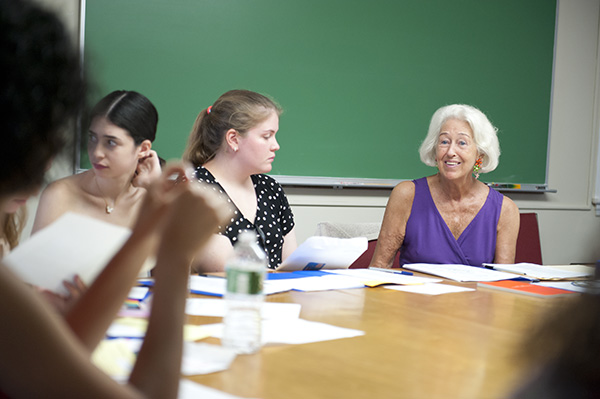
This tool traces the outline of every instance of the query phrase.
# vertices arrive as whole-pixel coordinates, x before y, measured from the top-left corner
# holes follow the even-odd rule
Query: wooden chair
[[[538,264],[542,265],[542,256],[537,213],[520,213],[520,225],[516,248],[515,263],[525,262]]]

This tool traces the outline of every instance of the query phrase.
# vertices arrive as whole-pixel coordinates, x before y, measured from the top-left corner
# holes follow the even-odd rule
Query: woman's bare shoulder
[[[390,197],[390,201],[398,202],[396,201],[404,202],[408,201],[412,203],[415,193],[415,183],[412,181],[403,181],[395,186]]]
[[[501,219],[507,219],[513,222],[517,222],[518,226],[518,221],[520,217],[520,212],[518,207],[514,201],[510,198],[503,194],[503,198],[501,210]]]
[[[50,203],[54,204],[58,203],[63,204],[72,204],[78,202],[86,192],[86,182],[87,176],[85,176],[84,173],[69,176],[53,181],[44,189],[40,198],[40,203]]]

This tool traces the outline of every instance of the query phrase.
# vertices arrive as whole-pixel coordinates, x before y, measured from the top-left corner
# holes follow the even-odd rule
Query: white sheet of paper
[[[225,317],[226,307],[226,302],[222,299],[196,298],[187,298],[185,314],[198,316],[221,317]],[[261,313],[263,319],[278,318],[289,319],[287,318],[295,319],[299,317],[301,306],[300,304],[292,303],[285,303],[265,302],[262,304]]]
[[[390,289],[400,291],[430,295],[438,295],[442,294],[451,293],[471,291],[475,291],[475,289],[465,287],[461,287],[445,284],[424,284],[420,285],[402,286],[396,285],[390,286],[386,286],[383,288]]]
[[[344,289],[365,288],[364,284],[361,280],[340,275],[325,275],[323,276],[316,276],[292,279],[289,282],[294,290],[307,292],[312,291],[339,290]]]
[[[113,378],[120,381],[126,381],[135,363],[136,355],[139,351],[143,343],[143,339],[127,339],[120,338],[103,340],[94,351],[92,355],[92,362]],[[231,364],[237,355],[233,349],[223,347],[219,345],[214,345],[205,343],[189,342],[184,342],[181,369],[182,375],[196,375],[207,374],[226,370],[230,368]]]
[[[333,326],[328,324],[304,320],[305,319],[287,319],[279,320],[271,319],[262,321],[262,341],[263,345],[276,344],[301,344],[355,337],[365,335],[363,331]],[[219,323],[205,326],[213,337],[221,338],[223,331],[223,324]]]
[[[63,280],[72,280],[76,273],[89,286],[98,274],[121,247],[131,233],[130,229],[114,225],[86,216],[68,212],[44,229],[34,234],[27,240],[21,243],[3,259],[3,263],[15,272],[21,279],[30,284],[62,294],[69,294],[63,285]]]
[[[364,282],[368,282],[381,281],[387,283],[406,285],[423,284],[440,282],[443,280],[441,279],[406,275],[400,274],[367,269],[349,269],[345,270],[331,270],[329,272],[359,279]]]
[[[143,300],[147,295],[149,291],[149,287],[143,287],[135,286],[137,287],[132,287],[128,295],[128,298],[138,300]]]
[[[148,320],[143,318],[127,317],[121,317],[114,320],[107,330],[106,335],[107,337],[116,338],[130,338],[141,339],[145,337],[146,332],[148,325]],[[184,327],[184,341],[194,341],[208,337],[210,333],[204,325],[198,325],[186,324]]]
[[[529,263],[519,263],[517,264],[484,264],[491,266],[496,270],[519,274],[540,279],[567,279],[571,278],[585,277],[593,275],[593,270],[589,270],[582,272],[564,270],[550,266],[545,266]]]
[[[366,237],[343,238],[320,236],[312,236],[302,243],[277,269],[283,271],[331,269],[347,268],[367,250],[368,244]]]
[[[189,279],[189,289],[196,293],[201,293],[212,294],[218,296],[224,296],[226,289],[226,279],[219,277],[211,277],[192,275]],[[281,284],[273,284],[269,281],[265,279],[263,288],[265,295],[269,295],[277,293],[292,290],[287,285]]]
[[[570,265],[548,265],[548,267],[551,267],[556,269],[575,272],[580,273],[582,273],[586,275],[593,276],[595,271],[595,267],[593,266],[583,265],[574,264]]]
[[[205,399],[246,399],[217,390],[213,388],[202,385],[186,379],[181,379],[179,384],[178,399],[196,399],[200,398]]]
[[[95,349],[92,354],[92,362],[110,376],[119,381],[126,381],[134,365],[137,351],[138,351],[142,341],[138,339],[127,339],[117,338],[119,339],[102,340]]]
[[[556,288],[575,292],[586,293],[587,291],[585,287],[578,286],[571,283],[573,282],[569,281],[555,281],[553,282],[539,282],[533,283],[531,284],[538,285],[548,287]]]
[[[192,275],[189,279],[189,289],[193,292],[211,293],[217,295],[221,296],[225,294],[226,286],[226,278],[200,276]]]
[[[497,281],[516,278],[514,274],[492,270],[481,267],[453,264],[432,264],[416,263],[414,264],[406,264],[402,266],[403,268],[442,277],[448,279],[461,282],[480,281]]]
[[[207,374],[227,370],[236,357],[235,350],[217,345],[193,342],[184,342],[181,374],[186,375],[194,375]]]

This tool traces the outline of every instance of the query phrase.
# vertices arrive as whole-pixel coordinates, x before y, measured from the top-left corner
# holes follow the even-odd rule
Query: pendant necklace
[[[113,211],[117,201],[115,200],[113,206],[110,206],[105,198],[103,193],[95,176],[94,175],[94,180],[98,189],[105,204],[105,211],[107,214],[111,214]]]

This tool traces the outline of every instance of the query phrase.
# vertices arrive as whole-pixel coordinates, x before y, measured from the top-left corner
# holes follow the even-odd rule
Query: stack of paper
[[[438,276],[448,279],[461,282],[492,281],[498,281],[502,280],[513,279],[517,277],[513,274],[492,270],[486,268],[473,266],[452,264],[432,264],[417,263],[413,264],[407,264],[403,265],[403,268]]]
[[[517,264],[484,264],[484,266],[495,270],[508,272],[526,276],[541,280],[568,280],[586,277],[590,277],[594,274],[592,269],[584,271],[571,271],[553,267],[551,266],[545,266],[529,263],[519,263]]]

